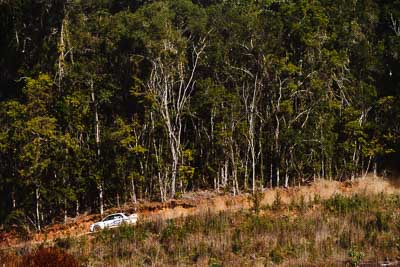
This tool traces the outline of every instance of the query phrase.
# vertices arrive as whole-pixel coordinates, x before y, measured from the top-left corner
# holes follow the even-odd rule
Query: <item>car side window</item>
[[[114,219],[114,216],[110,216],[106,217],[103,221],[108,221]]]
[[[116,215],[115,218],[117,219],[121,219],[122,217],[122,215]]]

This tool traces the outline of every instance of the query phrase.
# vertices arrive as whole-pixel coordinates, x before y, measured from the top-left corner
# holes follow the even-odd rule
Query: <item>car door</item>
[[[115,215],[112,225],[114,227],[118,226],[118,225],[122,224],[122,219],[123,221],[122,215]]]
[[[107,228],[112,227],[113,222],[114,218],[114,215],[111,215],[107,217],[103,220],[104,224],[104,227]]]

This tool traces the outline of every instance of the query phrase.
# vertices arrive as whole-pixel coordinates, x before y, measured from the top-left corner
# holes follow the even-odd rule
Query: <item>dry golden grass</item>
[[[291,266],[323,266],[327,263],[331,266],[356,263],[361,260],[378,261],[386,258],[394,260],[399,256],[400,242],[400,189],[394,181],[369,176],[352,182],[343,183],[320,180],[311,185],[286,189],[268,189],[262,193],[261,209],[258,214],[251,211],[253,200],[248,195],[232,196],[208,196],[202,200],[192,197],[184,199],[173,207],[143,211],[139,225],[134,228],[127,227],[103,232],[96,235],[54,240],[46,245],[55,245],[66,250],[85,266],[181,266],[268,266],[272,265]],[[22,260],[14,254],[2,253],[0,259],[9,262]]]

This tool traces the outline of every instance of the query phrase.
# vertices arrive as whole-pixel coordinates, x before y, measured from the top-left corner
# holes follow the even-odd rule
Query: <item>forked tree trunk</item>
[[[191,69],[187,69],[186,64],[178,57],[164,60],[160,57],[152,60],[152,70],[148,84],[148,88],[155,97],[158,104],[161,115],[168,133],[168,140],[172,158],[171,181],[171,198],[175,198],[176,188],[176,181],[179,161],[181,154],[181,136],[183,115],[183,111],[186,107],[195,84],[194,77],[197,67],[198,61],[205,48],[204,40],[202,40],[198,49],[193,48],[193,65]],[[173,48],[173,43],[169,42],[165,47],[165,51],[169,51]]]

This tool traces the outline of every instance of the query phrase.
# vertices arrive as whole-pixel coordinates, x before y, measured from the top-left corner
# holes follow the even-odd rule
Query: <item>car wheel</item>
[[[94,232],[97,232],[101,230],[101,227],[97,225],[95,226],[94,227]]]

